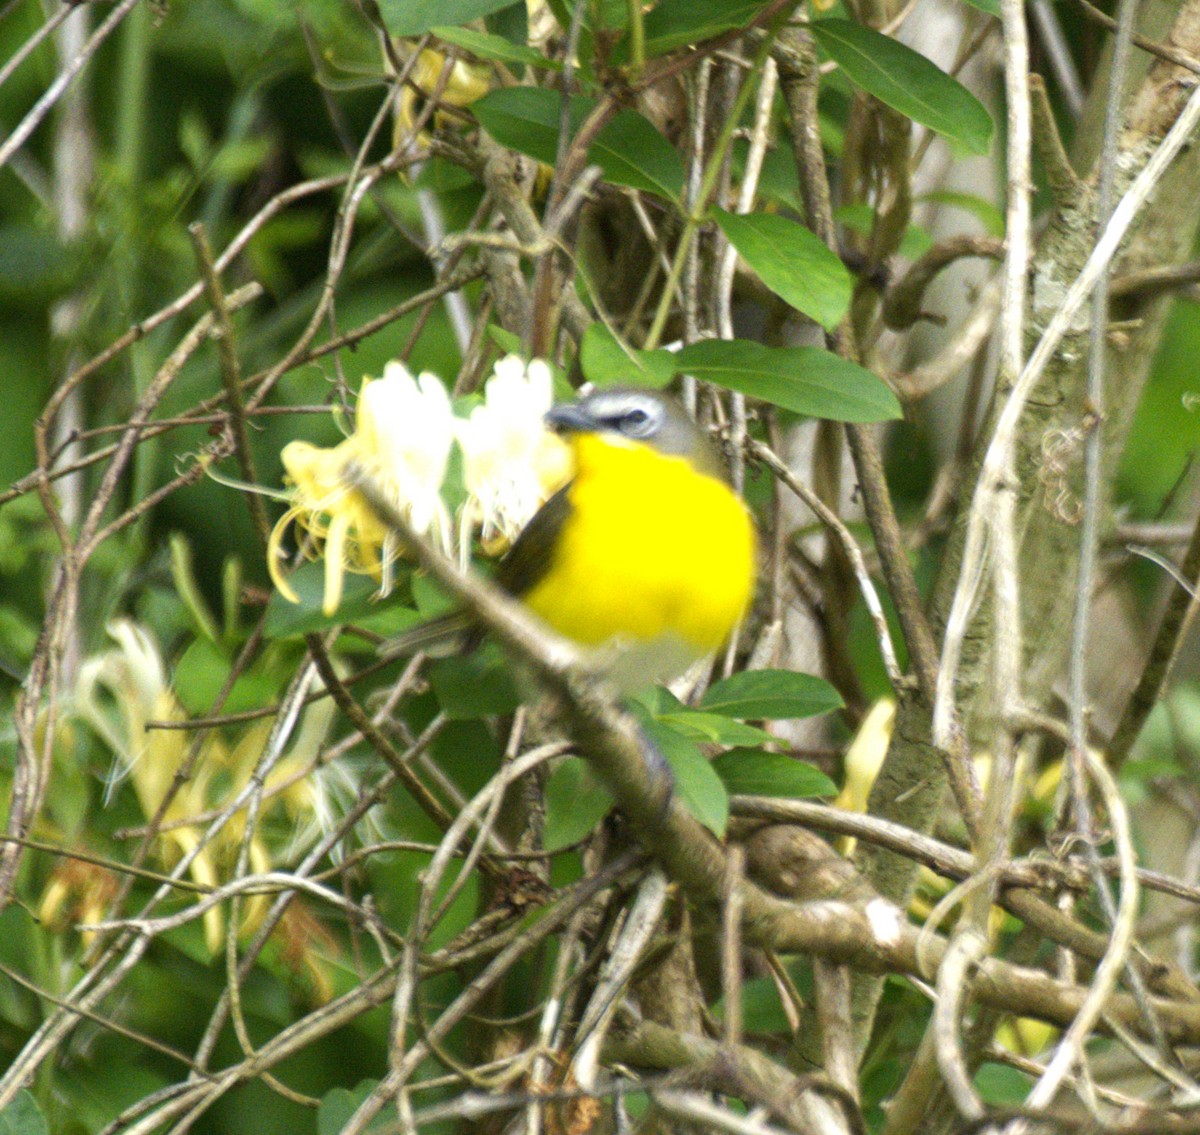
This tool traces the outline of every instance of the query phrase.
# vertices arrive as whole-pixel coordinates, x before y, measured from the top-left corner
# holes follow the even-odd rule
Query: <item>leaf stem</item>
[[[645,61],[645,35],[641,0],[627,0],[629,31],[630,55],[630,77],[635,83],[642,73]]]

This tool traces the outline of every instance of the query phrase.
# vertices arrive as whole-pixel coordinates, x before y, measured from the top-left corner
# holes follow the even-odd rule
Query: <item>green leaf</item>
[[[610,182],[651,193],[671,201],[678,201],[682,195],[685,173],[679,153],[649,120],[635,111],[626,109],[620,112],[599,132],[589,151],[589,159],[599,165]]]
[[[713,38],[727,31],[748,27],[766,4],[763,0],[723,0],[719,3],[698,3],[694,0],[662,0],[644,18],[645,49],[647,57],[657,56]],[[612,63],[623,63],[629,59],[627,40],[623,40],[613,52]]]
[[[12,1100],[0,1112],[0,1135],[49,1135],[49,1127],[33,1095],[27,1089],[21,1089]]]
[[[81,249],[68,248],[50,232],[40,227],[23,223],[0,224],[0,300],[21,306],[48,305],[52,299],[66,290],[77,276],[85,261]]]
[[[995,203],[976,195],[950,190],[939,190],[921,194],[915,200],[919,202],[933,202],[961,208],[978,219],[984,226],[989,235],[999,238],[1003,238],[1005,227],[1005,216]]]
[[[317,1135],[338,1135],[343,1129],[361,1105],[378,1085],[378,1080],[363,1080],[352,1089],[334,1088],[323,1096],[317,1112]],[[375,1117],[367,1126],[367,1132],[393,1127],[393,1120],[385,1113]]]
[[[674,200],[682,193],[684,171],[678,153],[647,119],[631,110],[622,111],[599,132],[589,151],[589,160],[602,167],[606,180]],[[494,89],[472,105],[471,110],[490,135],[501,144],[552,166],[557,160],[561,127],[561,95],[555,91],[531,86]],[[569,131],[573,135],[596,105],[595,100],[573,95],[569,101]]]
[[[751,795],[794,799],[821,796],[836,796],[838,789],[830,778],[812,766],[782,754],[766,752],[759,749],[733,749],[715,758],[713,765],[730,795]]]
[[[547,851],[555,851],[578,843],[595,830],[614,804],[608,791],[592,774],[586,761],[577,757],[568,757],[559,763],[552,772],[545,786],[546,814],[543,844]]]
[[[385,25],[393,36],[412,37],[421,35],[437,26],[463,24],[512,6],[513,0],[440,0],[436,3],[431,3],[427,0],[379,0],[378,6]]]
[[[368,577],[355,575],[346,577],[340,606],[332,617],[324,615],[322,608],[324,593],[324,563],[313,562],[301,565],[287,580],[300,599],[300,603],[293,603],[278,593],[273,593],[268,603],[264,632],[268,638],[293,637],[352,622],[364,620],[377,609],[373,600],[379,586]]]
[[[736,215],[715,207],[712,212],[717,223],[731,243],[766,286],[792,306],[828,329],[835,328],[849,308],[853,286],[851,275],[838,256],[804,225],[779,215],[763,213]]]
[[[963,0],[963,2],[989,15],[996,17],[997,19],[1001,18],[1001,13],[1000,0]]]
[[[430,684],[442,710],[452,720],[463,720],[512,713],[521,702],[511,676],[511,667],[500,648],[491,643],[474,652],[433,661],[428,670]]]
[[[522,86],[493,90],[471,105],[471,111],[489,134],[501,145],[528,155],[545,164],[553,165],[557,159],[560,130],[561,94],[549,89]],[[569,131],[573,135],[595,104],[593,100],[573,95],[569,102]]]
[[[874,374],[823,349],[812,347],[773,348],[748,340],[709,340],[690,345],[676,354],[677,370],[803,415],[852,422],[880,421],[902,417],[900,405],[892,391]]]
[[[675,780],[675,790],[694,817],[720,837],[724,835],[729,813],[728,794],[712,766],[693,742],[688,740],[635,705],[634,709],[649,740],[654,744],[670,766]]]
[[[681,712],[658,715],[658,720],[678,732],[687,739],[710,744],[751,746],[778,741],[776,737],[764,730],[743,723],[725,715],[705,712],[685,707]]]
[[[224,685],[232,665],[230,658],[213,642],[204,638],[196,638],[184,652],[174,667],[173,684],[181,702],[189,713],[199,715],[211,712],[217,696]],[[238,676],[220,710],[224,713],[236,713],[263,707],[271,703],[278,690],[277,676],[249,669]]]
[[[843,701],[831,685],[816,676],[783,670],[758,670],[741,672],[713,684],[701,700],[701,709],[737,718],[764,719],[776,720],[804,718],[829,712],[842,707]]]
[[[560,72],[563,66],[559,61],[550,59],[534,49],[520,44],[515,44],[501,36],[466,28],[439,25],[432,28],[433,34],[443,41],[463,48],[482,59],[526,65]]]
[[[647,351],[625,348],[603,322],[596,321],[585,330],[580,347],[580,362],[584,375],[592,382],[599,386],[623,384],[661,389],[670,383],[678,368],[672,353],[664,350]]]
[[[981,1065],[976,1073],[974,1080],[975,1086],[991,1105],[1018,1107],[1024,1102],[1032,1085],[1030,1077],[1018,1070],[1007,1065],[988,1062]]]
[[[820,45],[854,83],[900,113],[960,144],[973,154],[987,154],[995,127],[988,111],[968,90],[925,57],[899,42],[874,30],[847,20],[825,19],[811,22],[809,26]]]

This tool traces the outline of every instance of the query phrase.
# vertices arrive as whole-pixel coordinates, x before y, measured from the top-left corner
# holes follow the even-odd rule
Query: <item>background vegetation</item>
[[[950,1131],[988,1123],[1046,1129],[1193,1130],[1200,1015],[1195,934],[1200,707],[1189,628],[1197,573],[1195,236],[1199,146],[1154,173],[1154,151],[1196,112],[1200,3],[1029,0],[582,3],[194,0],[47,5],[11,0],[0,8],[0,503],[0,772],[8,805],[0,875],[0,1132],[496,1130]],[[681,703],[660,692],[636,712],[674,767],[678,791],[665,813],[628,718],[547,665],[539,639],[515,647],[555,693],[556,720],[520,713],[503,654],[381,664],[375,643],[445,605],[436,564],[405,564],[386,604],[359,578],[333,620],[321,615],[321,565],[297,570],[298,607],[271,593],[263,548],[282,506],[239,485],[281,486],[280,448],[296,437],[331,446],[350,428],[356,390],[393,358],[439,375],[468,410],[497,357],[510,351],[553,360],[558,384],[675,381],[719,438],[764,532],[760,598],[733,652]],[[1070,291],[1099,242],[1091,291]]]

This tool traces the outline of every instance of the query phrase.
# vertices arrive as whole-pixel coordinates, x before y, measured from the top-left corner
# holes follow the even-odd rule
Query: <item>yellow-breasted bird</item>
[[[722,646],[745,614],[752,597],[756,572],[756,540],[752,516],[730,486],[711,440],[670,396],[640,388],[606,388],[550,410],[546,422],[567,438],[574,455],[574,477],[535,514],[499,565],[496,581],[557,633],[583,646],[623,693],[633,692],[649,682],[677,677],[693,662]],[[386,644],[386,653],[407,653],[470,625],[466,615],[449,615]]]

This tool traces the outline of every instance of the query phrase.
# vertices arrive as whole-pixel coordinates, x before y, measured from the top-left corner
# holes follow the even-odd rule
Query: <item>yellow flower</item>
[[[464,108],[487,93],[491,84],[491,69],[483,65],[469,62],[460,58],[454,61],[439,92],[439,83],[447,61],[446,54],[429,48],[422,50],[410,73],[408,82],[401,88],[396,100],[394,139],[397,147],[408,143],[414,123],[420,115],[419,102],[437,93],[440,104]],[[444,126],[448,116],[434,112],[433,121],[438,128]],[[420,143],[427,142],[428,135],[424,132],[417,136]]]
[[[571,471],[569,450],[559,437],[545,428],[544,418],[552,403],[551,372],[542,360],[533,360],[526,366],[517,356],[509,356],[497,362],[485,389],[484,404],[475,408],[468,419],[457,423],[456,434],[464,456],[464,475],[468,496],[462,515],[464,529],[478,525],[485,550],[493,554],[507,547],[544,502],[565,483]]]
[[[78,923],[95,923],[106,917],[109,905],[115,897],[119,889],[118,881],[112,871],[87,861],[65,856],[50,874],[37,911],[39,921],[53,932],[61,932]],[[94,934],[84,933],[83,939],[85,946],[90,946]]]
[[[324,449],[302,442],[289,442],[280,455],[293,486],[292,505],[274,527],[268,547],[268,567],[278,591],[293,603],[300,601],[281,571],[281,546],[284,534],[293,523],[310,536],[303,549],[310,558],[325,556],[324,612],[332,616],[341,600],[345,573],[367,574],[381,580],[384,595],[390,590],[390,568],[400,551],[396,538],[348,481],[353,466],[370,473],[417,532],[430,537],[446,551],[450,550],[451,520],[440,494],[455,430],[448,393],[435,376],[424,372],[416,379],[400,362],[387,363],[382,379],[365,381],[361,390],[354,434],[334,448]]]
[[[84,660],[73,699],[74,714],[86,721],[117,758],[111,785],[129,779],[144,817],[155,817],[188,756],[192,735],[180,729],[148,729],[149,721],[184,722],[188,715],[171,690],[157,645],[144,629],[127,620],[117,620],[108,629],[118,648]],[[250,724],[230,747],[219,732],[207,729],[196,764],[163,813],[157,855],[169,866],[188,856],[191,879],[209,889],[220,885],[220,872],[235,862],[245,834],[246,811],[240,811],[205,845],[205,826],[186,822],[207,812],[243,789],[258,767],[275,722],[268,718]],[[320,709],[317,702],[305,709],[293,750],[282,757],[264,783],[269,794],[320,746],[332,718],[331,708]],[[79,864],[73,876],[58,871],[42,903],[46,918],[53,919],[63,911],[84,865]],[[207,947],[216,954],[225,938],[225,919],[221,906],[213,906],[202,915]],[[272,855],[260,832],[256,830],[249,839],[249,868],[255,874],[271,870]],[[253,896],[243,900],[240,933],[247,934],[260,922],[270,902],[266,896]],[[304,799],[281,792],[283,806],[294,815],[304,806]],[[103,906],[77,903],[85,921],[96,921]]]

